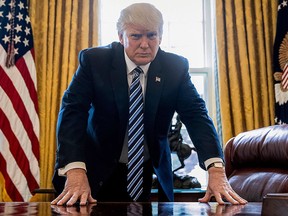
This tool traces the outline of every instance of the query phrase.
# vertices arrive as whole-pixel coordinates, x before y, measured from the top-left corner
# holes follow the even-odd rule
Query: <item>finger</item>
[[[54,199],[51,203],[52,205],[56,205],[59,201],[60,200],[65,196],[66,192],[62,192],[61,194]]]
[[[68,192],[70,191],[66,192],[66,193],[57,203],[57,205],[63,205],[67,204],[67,201],[74,195],[71,193]]]
[[[51,205],[56,205],[59,200],[58,197],[56,198],[55,199],[51,201]]]
[[[218,193],[214,195],[215,198],[218,204],[223,205],[226,203],[224,202],[220,193]]]
[[[234,199],[238,201],[239,204],[246,204],[247,202],[247,200],[246,200],[241,197],[235,192],[233,190],[229,192],[230,196],[234,198]]]
[[[236,193],[232,190],[233,191],[230,191],[228,192],[229,196],[227,196],[227,200],[232,203],[233,204],[246,204],[247,202],[246,200],[242,198]],[[228,198],[231,198],[231,201],[230,199],[228,200]]]
[[[88,195],[89,194],[85,193],[81,195],[80,201],[80,205],[82,206],[87,204]]]
[[[206,191],[205,196],[202,198],[198,199],[198,201],[202,203],[206,203],[209,202],[212,196],[212,194],[210,192]]]
[[[97,200],[92,197],[91,194],[90,194],[88,198],[88,202],[91,203],[97,203]]]
[[[73,206],[77,201],[79,197],[79,195],[77,194],[73,194],[73,196],[71,197],[69,197],[69,201],[67,198],[66,200],[66,201],[65,201],[67,206]],[[67,199],[68,201],[67,203]]]
[[[232,198],[234,197],[230,195],[234,193],[233,192],[229,192],[224,194],[223,195],[223,196],[226,200],[227,201],[234,205],[238,205],[239,203],[236,199]]]

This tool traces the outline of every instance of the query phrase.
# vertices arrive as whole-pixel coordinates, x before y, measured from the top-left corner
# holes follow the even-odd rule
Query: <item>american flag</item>
[[[274,75],[273,73],[274,78],[275,100],[275,124],[288,124],[288,70],[287,66],[288,60],[288,18],[288,0],[278,0],[278,11],[276,32],[273,50],[273,67]]]
[[[39,161],[39,129],[40,131],[38,112],[37,85],[32,32],[30,20],[28,13],[27,0],[0,0],[0,185],[4,190],[2,199],[5,201],[29,201],[32,196],[32,192],[39,187],[40,178]]]

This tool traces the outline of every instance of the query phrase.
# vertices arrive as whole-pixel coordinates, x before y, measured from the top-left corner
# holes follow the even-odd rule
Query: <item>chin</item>
[[[145,65],[153,61],[153,59],[151,58],[147,59],[149,58],[144,58],[146,59],[138,59],[134,62],[138,65]]]

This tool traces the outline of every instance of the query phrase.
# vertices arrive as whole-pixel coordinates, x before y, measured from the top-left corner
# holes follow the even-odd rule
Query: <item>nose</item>
[[[142,37],[140,45],[140,48],[145,49],[147,49],[149,47],[148,38],[146,37]]]

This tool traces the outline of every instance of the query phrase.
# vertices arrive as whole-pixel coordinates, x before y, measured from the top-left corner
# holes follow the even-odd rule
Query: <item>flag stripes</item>
[[[1,101],[6,102],[5,104],[12,98],[11,102],[23,125],[31,141],[31,143],[36,143],[36,147],[35,145],[33,146],[32,144],[32,148],[33,152],[37,158],[38,160],[39,158],[39,149],[37,146],[39,145],[38,140],[38,138],[33,129],[33,124],[30,118],[31,115],[32,119],[35,118],[31,112],[30,112],[30,116],[28,112],[30,109],[28,105],[27,110],[25,106],[25,105],[22,100],[22,98],[24,99],[28,97],[21,97],[13,84],[13,82],[7,75],[4,71],[0,69],[0,77],[1,77],[0,81],[0,85],[8,96],[5,100],[1,98]],[[17,80],[14,80],[14,83],[17,83]],[[22,90],[26,91],[26,87]],[[21,88],[20,91],[21,93]]]
[[[39,180],[38,167],[37,167],[38,163],[36,159],[33,160],[37,162],[37,164],[32,163],[33,159],[33,154],[29,153],[29,149],[25,149],[28,154],[25,154],[25,150],[22,149],[26,147],[25,145],[21,146],[20,142],[17,140],[21,139],[21,134],[14,131],[11,127],[10,122],[4,113],[1,107],[0,112],[0,117],[1,121],[5,127],[2,127],[1,151],[2,155],[6,161],[7,167],[7,171],[9,175],[13,180],[12,181],[16,183],[19,193],[21,193],[23,201],[29,199],[32,195],[32,191],[37,188],[39,188]],[[16,196],[11,192],[7,191],[10,197]],[[25,190],[27,188],[27,184],[30,191],[28,194]],[[26,176],[25,177],[19,178],[22,173]],[[2,173],[3,168],[1,163],[1,167],[0,169]],[[14,134],[19,134],[20,136],[18,137]],[[38,181],[34,178],[37,177]],[[30,180],[28,182],[26,178]]]
[[[284,68],[283,70],[282,81],[281,80],[282,87],[283,89],[288,90],[288,63],[287,63]]]
[[[40,126],[38,112],[37,77],[34,56],[34,52],[32,32],[30,20],[28,13],[27,0],[0,0],[0,97],[0,169],[1,183],[0,187],[4,189],[1,198],[5,201],[29,201],[33,194],[34,190],[39,188],[40,182],[40,173],[39,162],[40,158],[39,139]]]
[[[17,61],[16,64],[15,64],[21,74],[29,92],[29,94],[33,102],[35,109],[36,112],[38,112],[38,103],[37,90],[36,92],[37,87],[34,85],[37,83],[36,78],[36,72],[35,65],[33,64],[31,64],[34,60],[32,53],[35,50],[33,49],[32,49],[22,58]],[[26,63],[30,63],[27,67]],[[30,76],[33,75],[35,76]]]
[[[0,111],[1,140],[0,138],[1,146],[1,165],[0,170],[4,176],[6,191],[12,200],[17,201],[28,201],[32,195],[32,191],[39,187],[40,176],[39,171],[39,143],[38,139],[39,133],[39,122],[34,103],[29,101],[29,97],[23,95],[28,88],[23,88],[18,89],[12,83],[20,83],[18,78],[18,82],[14,82],[6,75],[10,73],[16,68],[8,68],[6,72],[0,67],[0,94],[1,98]],[[26,106],[24,105],[30,103],[30,105]],[[19,72],[14,73],[19,75]]]
[[[37,112],[38,114],[38,101],[36,89],[36,72],[35,65],[30,62],[34,62],[33,51],[32,49],[31,51],[27,52],[23,58],[19,59],[16,63],[16,67],[7,68],[3,67],[4,68],[0,67],[2,70],[9,78],[14,83],[20,86],[25,87],[26,85],[26,88],[21,88],[21,91],[18,91],[19,95],[28,108],[28,104],[32,103],[35,108],[35,110],[33,110],[31,105],[31,108],[27,109],[30,118],[36,114],[33,113]],[[0,66],[5,64],[5,50],[0,45]],[[39,121],[35,121],[34,124],[35,130],[38,131],[39,129]],[[28,98],[27,95],[31,95]],[[35,116],[38,118],[38,115]]]
[[[6,110],[10,109],[11,111],[10,113],[6,112],[5,114],[3,111],[4,110],[0,105],[0,116],[2,124],[6,126],[1,129],[3,131],[2,132],[9,141],[12,140],[10,147],[8,146],[7,150],[12,149],[9,151],[15,154],[19,153],[19,151],[23,151],[23,155],[27,157],[30,163],[31,171],[34,175],[38,177],[39,173],[37,170],[38,170],[38,160],[32,152],[31,153],[32,146],[31,142],[29,138],[25,132],[25,130],[16,113],[14,112],[10,102],[7,101],[7,108]],[[17,126],[12,129],[10,125],[11,121],[12,122]],[[24,141],[22,142],[26,144],[21,145],[20,146],[19,140]],[[1,91],[1,87],[0,89],[0,94],[6,95]],[[5,146],[5,142],[3,140],[3,146]],[[5,151],[3,151],[3,154],[5,154]]]
[[[6,169],[1,169],[1,172],[5,180],[5,187],[6,191],[9,191],[9,193],[12,193],[15,200],[19,200],[23,199],[21,195],[15,185],[12,181],[9,175],[8,174]],[[1,153],[0,156],[0,164],[5,167],[7,167],[6,161],[3,157]],[[9,200],[5,200],[8,201],[12,201],[11,199]],[[0,142],[1,140],[1,134],[0,136]]]
[[[18,166],[16,162],[13,158],[13,156],[9,150],[7,150],[7,145],[4,146],[6,147],[0,150],[5,150],[4,154],[0,154],[0,162],[1,166],[6,167],[8,163],[10,167],[14,167],[14,170],[10,169],[1,169],[1,172],[5,180],[5,187],[6,191],[10,198],[11,199],[12,196],[13,200],[29,200],[31,196],[31,194],[29,190],[27,192],[27,181],[25,177]],[[0,137],[1,143],[5,144],[4,143],[2,139],[3,137],[4,139],[4,135],[0,133]],[[12,201],[12,200],[5,200],[8,201]],[[7,140],[4,142],[7,143]],[[6,160],[9,159],[10,157],[10,160]]]

